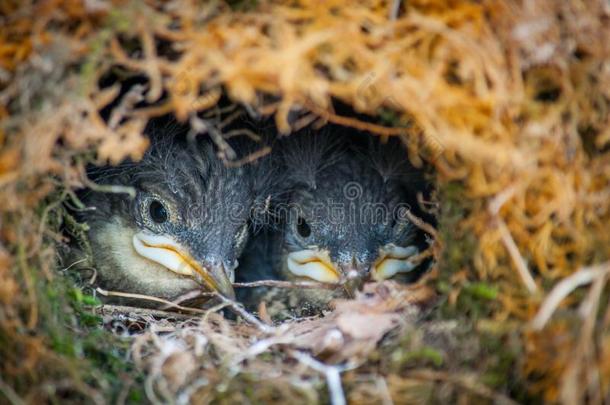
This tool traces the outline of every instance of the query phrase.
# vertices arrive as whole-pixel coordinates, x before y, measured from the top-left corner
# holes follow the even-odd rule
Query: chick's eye
[[[309,225],[305,220],[304,218],[300,217],[298,217],[297,222],[297,231],[300,236],[304,238],[310,237],[311,233],[311,229]]]
[[[155,223],[160,224],[165,223],[168,219],[168,214],[166,209],[164,205],[160,201],[156,200],[152,200],[149,204],[148,208],[150,217]]]

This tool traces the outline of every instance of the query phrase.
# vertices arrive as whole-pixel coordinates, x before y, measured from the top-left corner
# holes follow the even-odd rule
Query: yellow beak
[[[190,255],[187,249],[170,237],[166,235],[156,235],[145,232],[139,232],[134,235],[132,240],[135,251],[140,255],[145,258],[161,265],[173,272],[181,275],[188,276],[200,281],[209,288],[220,293],[229,298],[233,299],[235,296],[231,281],[223,268],[215,268],[209,269],[203,266]]]
[[[392,277],[398,273],[407,273],[414,269],[417,266],[410,262],[408,259],[419,252],[415,246],[404,247],[400,247],[390,244],[380,250],[379,258],[373,267],[372,272],[372,278],[377,281],[381,281]]]
[[[341,277],[340,272],[332,263],[327,252],[317,250],[308,249],[290,253],[287,258],[287,266],[289,271],[293,274],[299,277],[306,277],[324,283],[336,283],[340,281]]]

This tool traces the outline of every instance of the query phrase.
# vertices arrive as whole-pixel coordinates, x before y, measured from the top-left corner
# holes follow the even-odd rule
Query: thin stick
[[[246,322],[250,323],[255,326],[261,331],[265,333],[271,333],[275,331],[274,327],[266,325],[249,312],[245,310],[243,306],[237,302],[226,297],[221,294],[216,292],[215,294],[223,303],[227,304],[230,309],[235,313],[243,318]]]
[[[437,215],[440,205],[437,201],[428,201],[424,199],[424,197],[423,193],[419,192],[418,192],[416,196],[417,196],[417,200],[420,208],[422,210],[428,214],[433,215]]]
[[[499,212],[502,207],[515,193],[518,189],[518,185],[511,185],[492,199],[488,205],[488,209],[495,219],[499,229],[501,238],[521,278],[530,294],[535,294],[539,290],[531,274],[523,257],[520,253],[518,248],[505,222],[499,217]]]
[[[173,300],[172,301],[173,304],[180,304],[186,301],[197,298],[202,297],[209,297],[214,295],[213,293],[209,292],[202,291],[197,289],[189,291],[188,292],[184,294],[179,296]],[[167,309],[167,305],[164,307],[160,309],[164,310]]]
[[[389,20],[391,21],[395,21],[398,17],[400,9],[400,6],[402,1],[400,0],[394,0],[390,9],[389,16]]]
[[[191,131],[189,137],[207,133],[216,145],[218,149],[219,157],[225,162],[234,160],[237,156],[235,151],[225,140],[221,132],[209,122],[199,117],[194,113],[190,118],[189,122],[191,127]]]
[[[230,139],[234,137],[241,136],[246,136],[252,140],[257,142],[261,142],[261,137],[250,130],[245,128],[241,129],[237,129],[228,131],[225,133],[223,135],[225,139]]]
[[[151,316],[157,318],[174,318],[178,320],[186,320],[193,319],[192,315],[181,314],[176,312],[172,312],[161,310],[150,309],[127,306],[111,305],[103,305],[95,308],[95,312],[100,315],[104,315],[108,314],[112,316],[119,314],[128,316],[133,315],[142,317],[147,316]]]
[[[558,283],[548,295],[542,304],[538,312],[529,325],[535,330],[542,330],[558,307],[561,302],[572,292],[579,287],[587,284],[598,278],[610,273],[610,261],[600,265],[582,268],[573,274],[565,278]]]
[[[95,282],[97,278],[97,270],[93,267],[88,267],[86,268],[81,269],[84,270],[91,270],[93,273],[91,277],[88,282],[89,285],[93,285]]]
[[[291,350],[291,355],[299,362],[323,374],[326,378],[327,383],[330,395],[330,401],[332,405],[345,405],[346,401],[341,381],[340,371],[338,367],[326,365],[307,354],[303,352],[295,350]]]
[[[62,272],[65,272],[69,270],[73,267],[79,264],[87,261],[88,259],[89,258],[85,258],[78,260],[74,262],[66,267],[58,271]]]
[[[271,147],[266,146],[252,153],[241,159],[233,161],[226,161],[224,162],[227,167],[239,167],[244,165],[255,161],[271,152]]]
[[[405,214],[410,221],[416,226],[427,233],[431,235],[433,239],[437,241],[439,240],[437,231],[434,227],[413,214],[410,210],[405,210]]]
[[[512,198],[518,189],[517,185],[513,184],[500,193],[496,195],[493,199],[491,199],[488,205],[488,209],[491,214],[495,216],[497,215],[502,207],[506,202]]]
[[[11,405],[24,405],[27,403],[22,399],[21,399],[11,386],[3,381],[0,376],[0,391],[8,401]]]
[[[128,90],[128,91],[123,97],[118,106],[112,112],[110,118],[108,122],[108,126],[111,130],[115,130],[123,118],[130,112],[131,112],[136,104],[144,99],[143,94],[146,88],[147,87],[141,84],[136,84]]]
[[[242,288],[270,287],[287,288],[321,289],[329,290],[333,290],[341,286],[339,283],[332,284],[310,281],[301,282],[297,282],[274,280],[260,280],[260,281],[241,283],[232,283],[233,287]]]
[[[388,136],[397,136],[403,134],[411,129],[406,128],[388,127],[366,122],[353,118],[336,115],[320,108],[308,102],[307,108],[319,116],[332,123],[357,129],[370,132],[375,135]]]
[[[230,124],[242,115],[244,114],[243,110],[238,110],[231,113],[218,124],[218,129],[222,131],[226,126]]]
[[[101,185],[96,183],[92,181],[84,174],[81,179],[84,185],[94,191],[105,193],[127,194],[133,199],[136,195],[135,189],[131,186],[113,185]]]
[[[501,218],[496,217],[496,219],[501,238],[512,259],[517,271],[530,294],[535,294],[538,292],[538,288],[532,275],[528,268],[526,263],[509,231],[507,226]]]
[[[112,296],[119,297],[136,299],[155,302],[166,304],[167,306],[181,310],[205,315],[206,311],[200,309],[182,306],[161,298],[146,295],[105,290],[98,287],[95,289],[98,293],[104,296]]]
[[[163,89],[162,76],[159,67],[155,40],[152,32],[147,28],[150,28],[139,19],[139,27],[141,41],[144,54],[144,59],[146,70],[150,85],[146,100],[150,103],[157,101],[161,96]]]
[[[432,253],[431,248],[429,248],[415,255],[411,256],[407,259],[408,262],[414,265],[418,265],[419,264],[429,257],[433,256],[433,251]]]

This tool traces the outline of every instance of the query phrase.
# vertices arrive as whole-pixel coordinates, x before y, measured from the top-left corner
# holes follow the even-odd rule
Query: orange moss
[[[196,2],[115,2],[94,7],[96,2],[57,0],[34,5],[2,2],[2,13],[8,16],[0,36],[0,75],[3,125],[0,134],[0,209],[3,217],[31,217],[31,209],[55,187],[57,176],[69,186],[81,185],[82,167],[71,157],[95,149],[98,161],[118,162],[125,157],[140,157],[147,145],[141,133],[149,116],[173,111],[181,121],[215,105],[223,91],[236,101],[267,115],[273,115],[281,132],[291,132],[290,112],[297,111],[305,117],[364,128],[381,137],[398,136],[406,143],[415,164],[425,160],[436,168],[439,188],[455,181],[463,185],[462,198],[470,202],[469,216],[460,221],[460,233],[472,233],[478,243],[460,277],[453,277],[454,299],[466,279],[496,282],[501,291],[497,320],[512,317],[526,323],[532,318],[554,284],[584,267],[610,260],[610,67],[610,30],[607,7],[603,0],[588,2],[434,1],[262,1],[247,11],[235,11],[222,4],[204,6]],[[551,401],[558,398],[558,385],[567,367],[565,354],[576,344],[580,321],[573,321],[525,336],[525,374],[542,376],[531,387]],[[114,123],[105,122],[97,111],[116,96],[116,88],[100,89],[97,80],[113,66],[146,76],[149,82],[143,97],[155,106],[137,110],[130,105]],[[33,244],[15,233],[18,221],[3,222],[2,297],[2,328],[13,331],[23,315],[11,306],[23,296],[12,258],[19,244]],[[372,124],[337,115],[332,106],[335,99],[351,105],[356,111],[374,115],[386,109],[415,124],[408,128]],[[66,71],[54,88],[27,99],[29,81],[46,74],[44,60],[55,70]],[[608,388],[608,355],[598,363]],[[57,45],[67,44],[65,54],[56,54]],[[172,53],[158,44],[162,40],[171,44]],[[564,307],[574,307],[579,300],[566,300]],[[31,229],[44,228],[35,221]],[[608,329],[607,322],[595,331]]]

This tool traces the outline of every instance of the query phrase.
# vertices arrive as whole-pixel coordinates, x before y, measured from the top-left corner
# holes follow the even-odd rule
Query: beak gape
[[[204,285],[208,288],[221,294],[231,299],[235,299],[235,295],[230,278],[223,266],[217,267],[206,266],[193,258],[188,249],[183,246],[167,235],[156,235],[145,232],[139,232],[134,235],[132,240],[134,248],[138,254],[145,258],[161,265],[173,272],[181,275],[191,277]]]
[[[290,272],[299,277],[306,277],[324,283],[338,283],[341,279],[341,275],[339,271],[330,259],[328,252],[319,250],[308,249],[290,253],[287,258],[287,267]]]
[[[401,247],[391,244],[380,249],[379,257],[372,268],[371,275],[375,281],[380,281],[391,278],[398,273],[407,273],[414,269],[416,265],[410,262],[409,258],[419,253],[417,248],[415,246]]]
[[[324,283],[337,283],[341,281],[358,280],[362,282],[369,277],[368,267],[364,272],[354,263],[345,266],[336,264],[331,260],[327,251],[314,249],[307,249],[290,253],[287,258],[287,269],[296,276],[309,278]],[[417,266],[409,261],[412,256],[417,254],[418,250],[415,246],[401,247],[391,244],[380,249],[378,258],[373,265],[370,272],[370,277],[376,281],[381,281],[392,277],[399,273],[406,273],[411,271]]]

